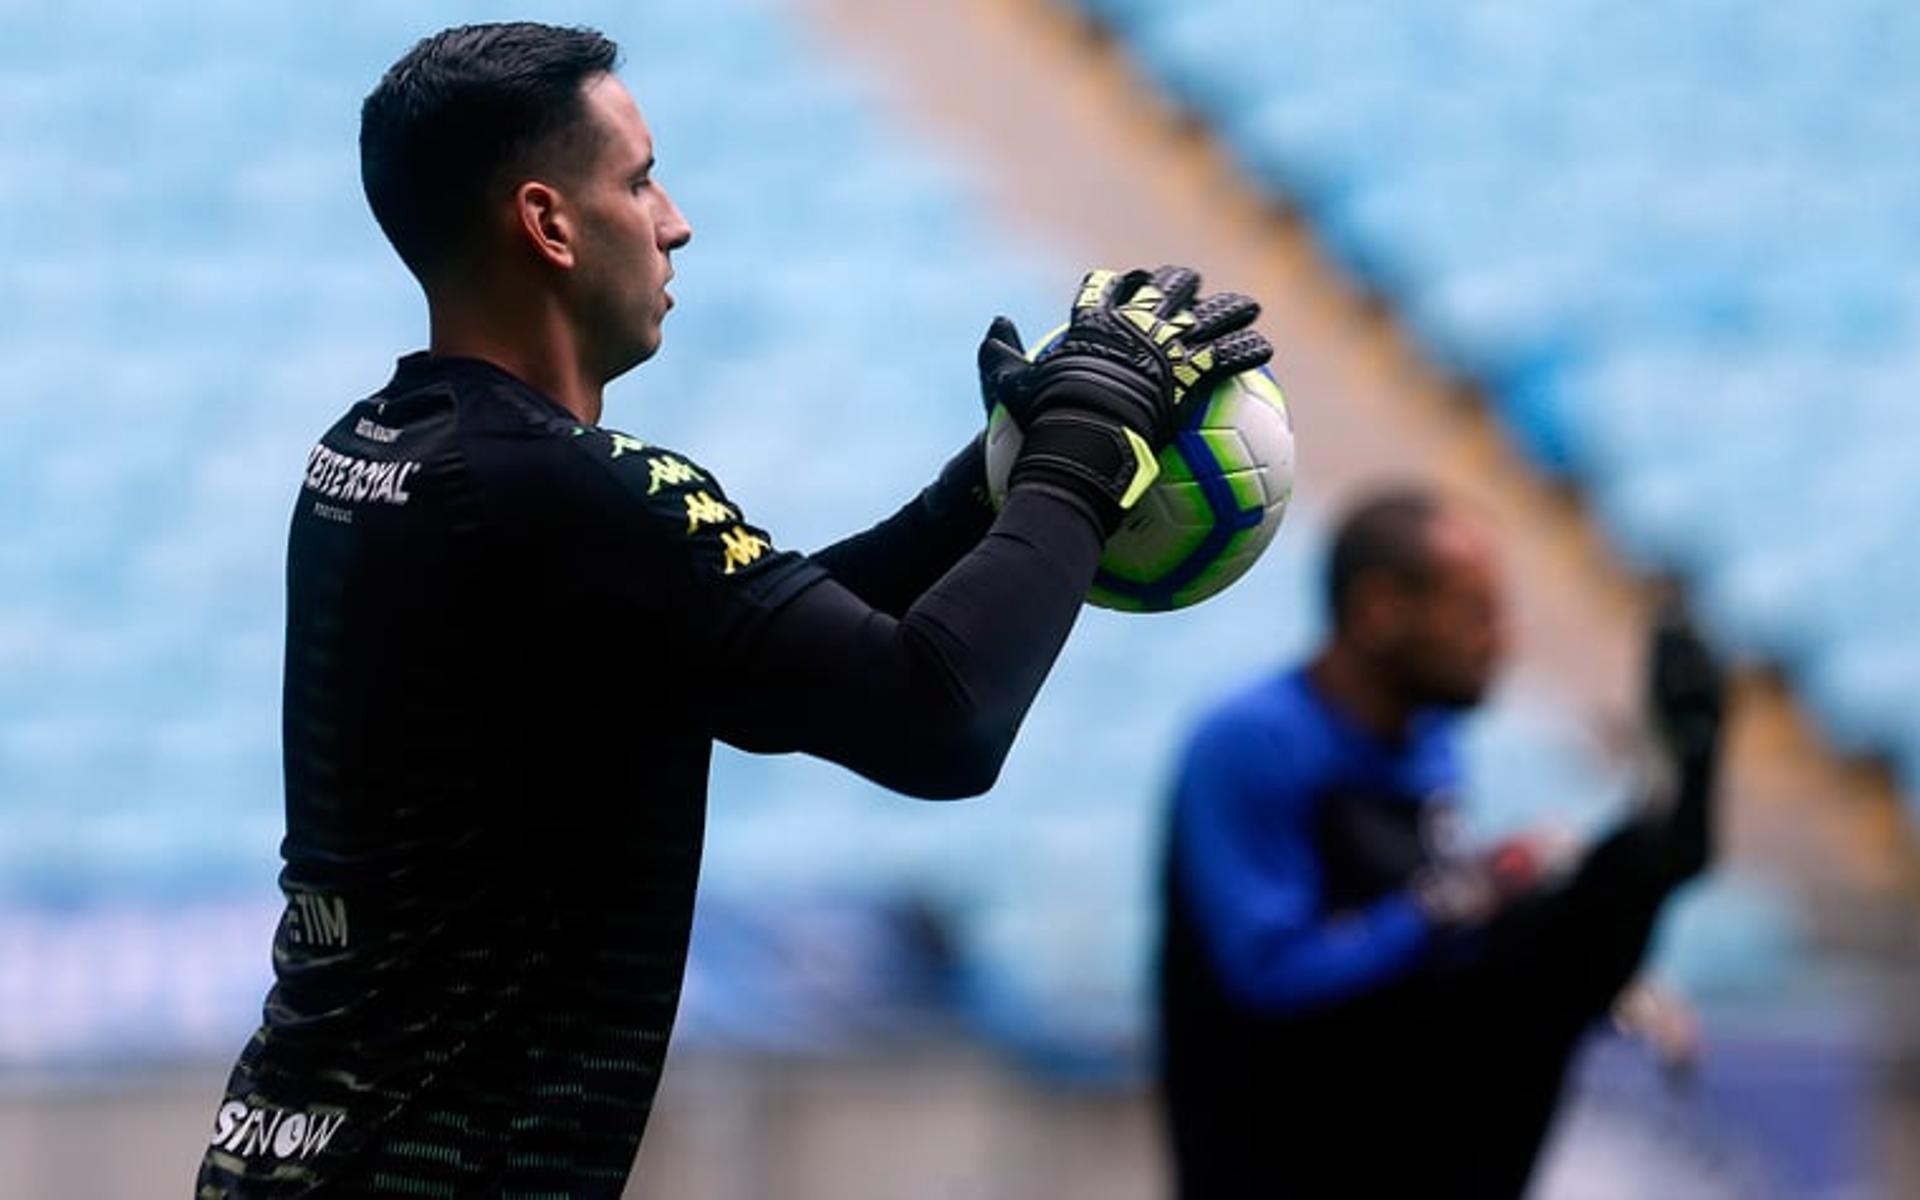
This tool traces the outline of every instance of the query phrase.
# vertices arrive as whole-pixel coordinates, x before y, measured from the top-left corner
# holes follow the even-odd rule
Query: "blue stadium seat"
[[[1872,666],[1839,645],[1911,643],[1920,619],[1896,598],[1920,571],[1920,550],[1896,534],[1920,501],[1920,477],[1909,466],[1920,412],[1911,402],[1913,336],[1920,325],[1920,125],[1914,122],[1920,17],[1892,0],[1772,5],[1763,12],[1709,0],[1630,10],[1585,0],[1437,8],[1405,0],[1364,7],[1246,0],[1199,0],[1172,12],[1085,0],[1170,95],[1210,122],[1249,174],[1304,209],[1337,262],[1396,306],[1423,347],[1446,368],[1483,384],[1520,445],[1544,467],[1585,486],[1611,534],[1636,566],[1685,574],[1731,643],[1794,668],[1844,745],[1890,749],[1920,670],[1896,653]]]

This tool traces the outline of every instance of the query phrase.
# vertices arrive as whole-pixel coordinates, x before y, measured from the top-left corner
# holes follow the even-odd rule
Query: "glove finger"
[[[1258,317],[1261,311],[1259,303],[1250,297],[1238,293],[1224,292],[1205,296],[1192,306],[1195,325],[1186,335],[1186,341],[1191,345],[1215,340],[1228,333],[1249,327]]]
[[[1124,302],[1148,278],[1146,273],[1137,270],[1121,273],[1108,268],[1096,268],[1084,275],[1073,308],[1074,313],[1108,308]]]
[[[1024,354],[1024,343],[1015,323],[1005,315],[997,315],[993,319],[985,336],[985,341],[1003,343]]]
[[[1653,640],[1654,674],[1655,682],[1667,682],[1678,688],[1709,686],[1716,682],[1721,672],[1716,656],[1685,612],[1675,607],[1662,613],[1657,621]]]
[[[1712,652],[1692,629],[1662,631],[1656,652],[1655,677],[1656,700],[1669,705],[1681,706],[1714,704],[1722,688],[1722,672]]]
[[[1011,378],[1031,366],[1023,352],[1014,345],[1003,341],[989,339],[982,343],[978,351],[977,362],[983,387],[989,393],[995,392],[1004,386]]]
[[[976,353],[984,409],[990,414],[996,403],[1006,404],[1017,419],[1022,415],[1018,410],[1023,407],[1019,377],[1030,365],[1025,355],[1017,328],[1006,317],[996,317]]]
[[[1031,365],[1023,352],[1014,345],[1003,341],[990,339],[982,343],[978,351],[977,362],[983,385],[990,390],[1002,385],[1009,377],[1023,371]]]
[[[1267,364],[1273,358],[1273,347],[1263,335],[1253,330],[1240,330],[1228,334],[1211,343],[1207,348],[1212,352],[1212,363],[1205,373],[1209,378],[1220,379]]]
[[[1135,301],[1148,303],[1153,314],[1164,320],[1189,307],[1198,291],[1200,284],[1200,275],[1190,268],[1174,265],[1164,265],[1153,272],[1138,292],[1131,298]]]
[[[1111,294],[1111,302],[1115,305],[1123,305],[1134,299],[1142,289],[1150,285],[1152,277],[1148,271],[1136,268],[1128,271],[1118,280]]]

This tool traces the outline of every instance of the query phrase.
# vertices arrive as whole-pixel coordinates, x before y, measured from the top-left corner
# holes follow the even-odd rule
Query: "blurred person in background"
[[[284,710],[284,911],[272,944],[276,983],[216,1110],[197,1195],[619,1195],[633,1162],[660,1078],[685,966],[714,738],[759,752],[809,751],[915,797],[963,797],[988,789],[1082,604],[1102,549],[1176,426],[1185,394],[1268,360],[1249,298],[1201,296],[1192,270],[1089,274],[1058,345],[1029,363],[1010,322],[994,321],[978,359],[986,402],[1006,404],[1027,433],[1000,513],[987,506],[978,438],[926,490],[886,522],[810,556],[776,550],[703,465],[600,424],[604,385],[655,354],[669,308],[673,258],[692,230],[656,177],[652,135],[615,71],[616,47],[594,31],[518,23],[451,28],[420,42],[386,73],[361,110],[362,182],[377,221],[427,295],[432,340],[326,432],[308,460],[289,535]],[[838,337],[831,294],[793,317]]]
[[[1639,966],[1664,899],[1708,863],[1724,687],[1716,664],[1683,620],[1663,616],[1650,647],[1649,714],[1671,781],[1584,855],[1554,866],[1542,841],[1522,836],[1478,852],[1460,847],[1452,830],[1461,780],[1454,725],[1487,694],[1505,650],[1503,597],[1495,546],[1478,519],[1420,489],[1384,492],[1358,505],[1338,529],[1326,578],[1332,633],[1315,656],[1226,700],[1197,729],[1180,764],[1170,823],[1159,1000],[1166,1109],[1180,1197],[1191,1200],[1231,1197],[1516,1197],[1523,1193],[1578,1039],[1611,1008]]]

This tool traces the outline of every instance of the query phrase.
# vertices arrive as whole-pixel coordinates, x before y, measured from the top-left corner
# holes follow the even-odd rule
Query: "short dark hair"
[[[361,106],[360,148],[363,187],[376,219],[408,269],[423,280],[461,250],[501,171],[562,147],[563,135],[585,128],[582,84],[592,76],[613,71],[619,47],[596,30],[517,22],[453,26],[420,41],[389,69]]]
[[[1369,574],[1382,573],[1409,587],[1423,587],[1432,580],[1433,555],[1427,534],[1444,507],[1435,493],[1420,486],[1403,486],[1373,494],[1352,507],[1339,525],[1329,558],[1326,579],[1326,599],[1331,620],[1337,627],[1346,613],[1356,581]]]

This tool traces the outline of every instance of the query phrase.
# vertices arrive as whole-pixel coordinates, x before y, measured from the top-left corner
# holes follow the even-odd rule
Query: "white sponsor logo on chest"
[[[360,502],[364,501],[403,505],[411,499],[407,487],[408,479],[419,470],[421,464],[414,461],[376,462],[342,454],[323,445],[316,445],[311,453],[304,481],[305,488],[328,498]]]

